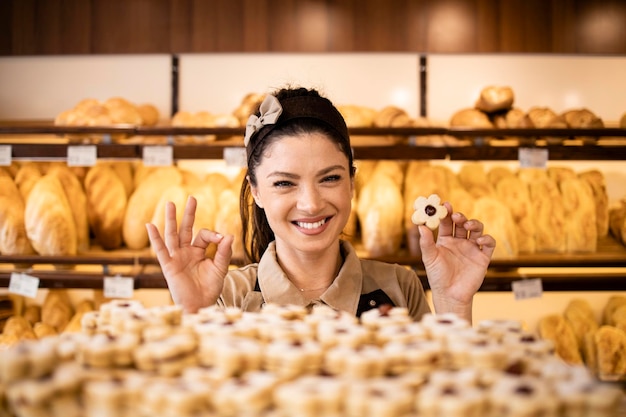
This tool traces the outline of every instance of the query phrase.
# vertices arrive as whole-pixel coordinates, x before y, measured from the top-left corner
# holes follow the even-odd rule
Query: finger
[[[438,236],[443,237],[448,236],[452,236],[454,228],[454,223],[453,225],[451,214],[452,216],[453,210],[452,205],[448,202],[446,202],[442,205],[447,209],[448,213],[440,222],[438,233]]]
[[[180,226],[179,233],[179,243],[181,246],[191,244],[193,236],[193,227],[195,220],[195,214],[197,206],[197,200],[193,196],[189,196],[186,204]]]
[[[431,256],[435,247],[434,235],[433,231],[424,225],[418,226],[419,232],[419,244],[422,254],[422,258],[428,259],[429,256]]]
[[[469,240],[476,241],[482,234],[484,230],[484,224],[477,220],[474,219],[467,221],[465,225],[466,231],[467,229],[469,233],[468,238]]]
[[[147,231],[150,242],[159,263],[162,265],[166,263],[170,260],[170,255],[168,250],[156,226],[149,222],[146,226]]]
[[[476,243],[480,246],[482,252],[490,258],[491,258],[495,250],[496,244],[496,240],[492,236],[487,234],[488,235],[483,235],[476,239]]]
[[[458,238],[464,238],[464,239],[468,237],[467,223],[468,221],[467,217],[463,214],[459,212],[452,214],[452,220],[455,226],[454,236]]]
[[[165,211],[164,236],[165,245],[170,251],[179,247],[179,240],[177,231],[176,210],[175,204],[170,201],[166,202]]]
[[[216,253],[214,257],[214,264],[223,274],[225,276],[228,270],[229,266],[231,262],[232,254],[232,245],[234,241],[234,236],[229,234],[226,235],[216,234],[216,237],[219,239]]]
[[[222,240],[223,236],[216,232],[204,228],[199,230],[191,243],[192,246],[200,248],[205,249],[212,243],[218,244]]]

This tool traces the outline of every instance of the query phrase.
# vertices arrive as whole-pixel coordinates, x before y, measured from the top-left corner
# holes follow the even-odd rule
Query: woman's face
[[[351,209],[351,201],[353,186],[347,158],[331,140],[319,133],[289,136],[278,139],[265,150],[262,161],[256,168],[257,187],[250,188],[257,204],[264,209],[270,226],[274,232],[278,250],[291,249],[303,252],[315,252],[333,247],[347,222]]]

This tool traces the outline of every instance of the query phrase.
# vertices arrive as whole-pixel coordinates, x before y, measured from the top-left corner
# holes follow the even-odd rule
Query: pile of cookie
[[[83,331],[22,342],[4,350],[0,356],[0,415],[5,416],[188,416],[357,417],[514,416],[615,416],[624,396],[618,387],[598,382],[583,366],[567,365],[554,354],[554,345],[526,331],[515,321],[483,321],[474,326],[450,314],[428,314],[419,322],[412,321],[405,309],[386,306],[363,313],[360,318],[321,305],[310,309],[295,306],[267,304],[259,313],[248,313],[235,308],[209,307],[185,316],[177,306],[147,307],[133,300],[114,300],[83,316]]]

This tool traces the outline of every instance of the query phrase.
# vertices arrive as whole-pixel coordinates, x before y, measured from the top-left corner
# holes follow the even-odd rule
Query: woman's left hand
[[[472,300],[474,295],[480,287],[486,274],[496,243],[494,238],[487,234],[483,234],[484,225],[476,219],[469,219],[461,213],[454,213],[450,202],[443,203],[448,211],[447,216],[440,221],[436,243],[432,231],[425,226],[419,226],[420,238],[419,242],[423,260],[432,293],[434,307],[437,313],[453,312],[471,322]]]

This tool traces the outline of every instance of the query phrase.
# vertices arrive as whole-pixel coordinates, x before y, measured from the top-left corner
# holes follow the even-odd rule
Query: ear
[[[252,185],[249,180],[249,177],[247,177],[250,188],[250,190],[251,194],[254,199],[256,204],[259,208],[263,208],[259,193],[258,188]]]

